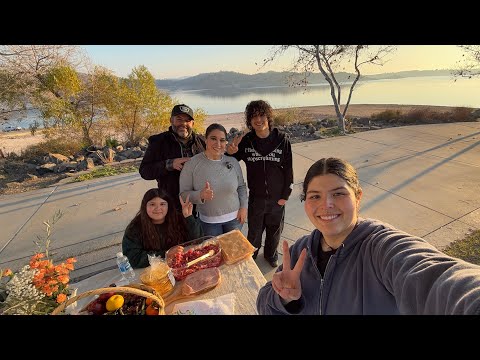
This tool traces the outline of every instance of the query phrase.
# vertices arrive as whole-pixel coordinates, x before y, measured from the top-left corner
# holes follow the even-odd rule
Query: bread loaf
[[[221,247],[224,260],[226,264],[232,264],[237,262],[250,256],[255,252],[256,248],[252,246],[245,236],[237,229],[218,236],[217,237]]]

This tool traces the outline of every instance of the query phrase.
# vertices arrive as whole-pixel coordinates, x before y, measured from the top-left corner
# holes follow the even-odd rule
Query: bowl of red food
[[[173,247],[168,250],[165,255],[168,266],[172,269],[172,273],[177,281],[183,280],[187,276],[199,270],[220,266],[223,260],[222,256],[220,243],[216,237],[206,236]]]

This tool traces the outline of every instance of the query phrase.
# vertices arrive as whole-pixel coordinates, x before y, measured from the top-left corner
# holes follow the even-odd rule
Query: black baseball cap
[[[190,120],[194,120],[193,114],[193,110],[188,106],[184,104],[180,104],[174,106],[171,113],[171,117],[181,114],[185,114],[189,116],[192,119]]]

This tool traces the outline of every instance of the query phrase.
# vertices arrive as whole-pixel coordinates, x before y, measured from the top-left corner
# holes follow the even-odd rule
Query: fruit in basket
[[[110,292],[101,294],[98,296],[98,300],[103,302],[107,302],[107,300],[111,297],[117,293],[114,292]]]
[[[107,312],[105,302],[95,299],[95,300],[88,304],[87,308],[86,310],[90,313],[94,314],[95,315],[102,315]]]
[[[149,305],[148,305],[145,311],[145,314],[148,315],[158,315],[159,313],[159,309],[155,307],[153,303]]]
[[[122,307],[124,303],[124,297],[121,295],[117,294],[112,296],[106,301],[106,307],[107,311],[114,311]]]

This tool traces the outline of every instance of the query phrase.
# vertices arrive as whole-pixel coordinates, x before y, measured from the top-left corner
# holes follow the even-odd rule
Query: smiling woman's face
[[[219,159],[224,154],[226,150],[226,146],[227,142],[225,133],[221,130],[217,129],[213,129],[215,130],[210,131],[206,139],[206,151],[210,158]]]
[[[326,174],[313,177],[308,185],[305,198],[304,210],[312,223],[323,235],[328,244],[337,247],[342,243],[355,226],[358,216],[358,208],[362,193],[360,192],[357,199],[353,190],[343,178],[333,174]]]

